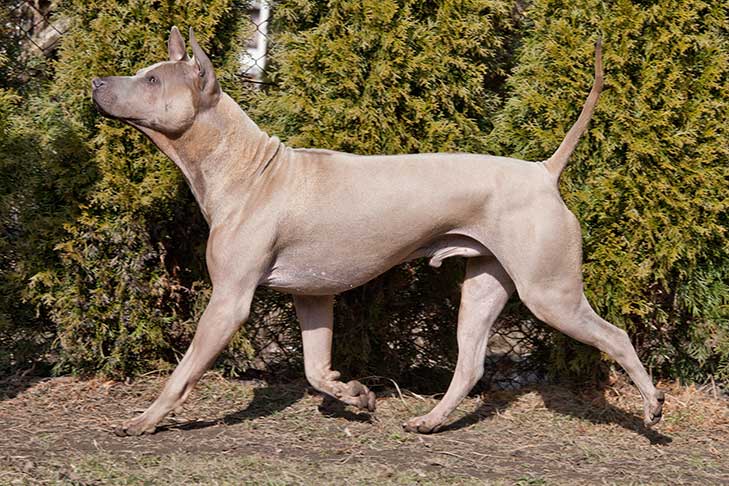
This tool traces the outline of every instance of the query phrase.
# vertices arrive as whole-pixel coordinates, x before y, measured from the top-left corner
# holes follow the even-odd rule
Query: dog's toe
[[[402,423],[402,427],[405,431],[413,433],[418,433],[417,426],[412,425],[410,421],[409,421],[407,422]]]
[[[373,412],[375,412],[376,408],[376,396],[373,391],[368,391],[366,396],[367,400],[367,407],[368,411]]]
[[[427,416],[421,417],[416,417],[407,421],[402,424],[403,429],[408,432],[424,434],[429,434],[437,431],[441,424],[431,423]]]
[[[346,394],[338,397],[347,403],[353,404],[362,409],[366,409],[370,412],[374,412],[376,408],[376,395],[366,387],[357,381],[353,380],[345,385]]]
[[[647,403],[645,407],[644,424],[648,427],[652,426],[658,423],[662,418],[662,411],[665,400],[665,395],[663,391],[657,390],[654,403]]]
[[[357,403],[358,408],[365,409],[370,412],[374,412],[376,408],[376,398],[375,394],[371,391],[365,389],[356,397]]]
[[[147,424],[140,421],[130,420],[114,428],[113,433],[119,437],[134,436],[139,436],[147,434],[153,434],[156,430],[156,426]]]

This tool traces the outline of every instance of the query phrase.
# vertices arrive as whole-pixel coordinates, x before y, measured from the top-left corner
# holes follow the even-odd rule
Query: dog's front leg
[[[218,355],[228,343],[243,322],[247,319],[255,287],[255,281],[251,281],[242,288],[229,286],[214,287],[211,299],[199,323],[193,340],[184,356],[168,380],[162,392],[155,402],[142,414],[135,418],[125,422],[114,431],[118,435],[140,435],[154,432],[157,424],[172,410],[182,405],[198,380],[213,363]]]
[[[302,331],[304,354],[305,373],[308,381],[316,390],[351,405],[371,411],[375,411],[375,395],[368,388],[357,381],[353,380],[345,384],[339,380],[340,373],[331,369],[331,354],[333,319],[333,296],[294,296],[296,311]]]

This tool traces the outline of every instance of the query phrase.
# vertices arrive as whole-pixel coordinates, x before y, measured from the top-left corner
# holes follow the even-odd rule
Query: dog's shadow
[[[267,384],[266,386],[254,388],[253,397],[244,409],[228,414],[218,419],[193,421],[180,423],[166,424],[158,427],[158,432],[170,430],[196,430],[222,424],[229,425],[234,425],[259,418],[273,415],[286,409],[305,397],[310,390],[309,386],[299,383],[288,383],[286,384]],[[319,412],[326,416],[342,418],[352,421],[363,422],[372,422],[372,414],[361,412],[353,412],[341,402],[324,395],[322,402],[318,407]]]
[[[520,396],[532,392],[537,392],[541,397],[546,408],[562,415],[569,416],[589,421],[593,424],[615,424],[646,437],[652,445],[665,445],[672,442],[672,438],[658,431],[644,425],[642,418],[615,406],[608,402],[605,396],[607,389],[598,390],[598,395],[587,399],[564,387],[557,386],[543,387],[536,386],[522,388],[516,391],[502,392],[496,394],[481,404],[477,410],[445,426],[441,431],[456,430],[464,428],[499,414],[509,408],[512,403],[518,400]]]
[[[169,430],[190,430],[201,429],[221,424],[234,425],[275,414],[282,411],[302,399],[306,394],[306,387],[299,384],[266,384],[265,386],[253,388],[253,397],[244,409],[230,413],[218,419],[190,421],[190,422],[168,424],[158,427],[158,432]]]
[[[592,395],[588,398],[565,387],[553,386],[543,386],[525,387],[515,391],[498,392],[490,395],[475,411],[446,425],[441,431],[453,431],[465,428],[483,420],[486,420],[505,411],[523,395],[532,392],[538,392],[548,409],[557,413],[589,421],[594,424],[616,424],[645,437],[653,444],[665,445],[673,442],[670,437],[644,425],[641,418],[609,403],[604,396],[608,389],[599,390],[597,396]],[[201,429],[221,424],[234,425],[275,414],[295,404],[309,393],[310,387],[300,382],[281,384],[269,384],[254,389],[252,399],[244,409],[230,413],[218,419],[186,422],[161,426],[157,431],[174,430],[190,430]],[[338,401],[325,396],[317,410],[325,416],[359,422],[371,423],[374,415],[364,412],[357,412]],[[380,396],[397,396],[393,391],[379,392]]]

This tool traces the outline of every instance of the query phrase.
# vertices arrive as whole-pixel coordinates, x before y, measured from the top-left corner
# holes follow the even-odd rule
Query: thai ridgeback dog
[[[628,373],[644,399],[644,423],[649,426],[660,421],[664,395],[654,387],[625,332],[597,316],[584,296],[581,274],[581,232],[579,223],[561,199],[557,181],[596,107],[603,82],[600,42],[596,45],[595,80],[581,113],[552,157],[536,163],[496,156],[460,153],[364,156],[325,150],[291,148],[260,130],[232,98],[222,92],[211,62],[198,44],[191,29],[189,39],[193,55],[189,59],[181,32],[173,27],[168,42],[169,60],[148,67],[131,76],[97,78],[92,81],[93,100],[102,114],[122,121],[140,130],[181,169],[211,229],[205,257],[213,287],[211,299],[199,323],[193,341],[156,401],[141,415],[122,424],[116,432],[122,436],[155,432],[156,425],[172,410],[180,405],[247,317],[255,289],[259,284],[292,294],[302,331],[306,378],[316,390],[354,406],[374,411],[375,395],[358,381],[342,382],[331,364],[331,350],[334,295],[364,284],[394,266],[422,256],[438,267],[446,257],[468,257],[457,326],[458,358],[454,376],[445,396],[431,412],[402,424],[407,431],[426,433],[437,431],[482,375],[489,330],[514,290],[537,318],[579,341],[593,345],[616,360]]]

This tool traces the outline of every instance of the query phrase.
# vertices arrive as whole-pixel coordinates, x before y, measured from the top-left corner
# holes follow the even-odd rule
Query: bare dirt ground
[[[377,413],[367,414],[330,403],[322,404],[322,397],[312,394],[303,382],[272,384],[254,380],[229,380],[211,372],[204,377],[181,413],[169,419],[157,434],[136,438],[118,438],[111,432],[115,424],[148,406],[160,389],[164,378],[149,376],[132,384],[65,378],[14,381],[0,386],[0,484],[435,484],[729,484],[729,402],[714,391],[662,384],[667,393],[664,421],[654,430],[645,429],[640,421],[641,401],[635,388],[620,381],[602,390],[544,386],[512,392],[495,392],[467,399],[443,432],[423,437],[403,432],[400,425],[406,418],[427,412],[439,399],[375,386],[379,397]]]

